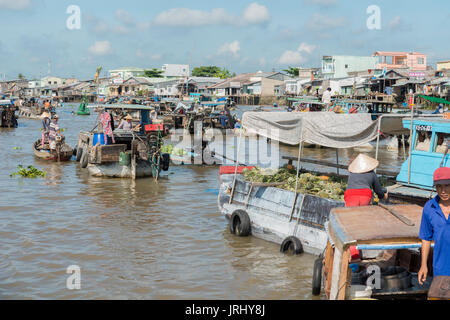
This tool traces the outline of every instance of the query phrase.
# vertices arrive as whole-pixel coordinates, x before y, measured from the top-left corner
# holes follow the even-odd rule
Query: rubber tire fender
[[[315,260],[314,265],[313,271],[312,290],[312,295],[317,296],[319,296],[321,291],[322,281],[322,276],[323,262],[324,258],[320,257]]]
[[[229,227],[231,234],[235,234],[236,236],[243,237],[249,236],[251,233],[251,224],[250,219],[247,213],[243,210],[236,210],[231,216],[229,223]]]
[[[162,157],[161,166],[163,171],[168,171],[170,166],[170,155],[166,153],[164,153],[160,156]]]
[[[85,148],[83,148],[82,155],[80,160],[81,168],[86,168],[88,164],[88,157],[89,155],[86,149],[85,151]]]
[[[291,248],[292,250],[294,255],[298,255],[303,253],[303,247],[301,242],[297,237],[293,236],[286,238],[282,243],[280,247],[280,252],[285,253],[287,253]]]
[[[80,145],[78,147],[77,145],[76,152],[76,161],[79,162],[80,162],[82,156],[84,149],[83,151],[83,147],[84,146]]]

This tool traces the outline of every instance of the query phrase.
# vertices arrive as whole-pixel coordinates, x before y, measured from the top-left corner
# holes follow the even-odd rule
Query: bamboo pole
[[[408,170],[408,185],[410,184],[411,172],[411,161],[412,147],[414,143],[413,138],[413,126],[414,108],[414,102],[415,104],[414,93],[413,96],[411,108],[411,114],[410,133],[410,142],[409,151]]]
[[[240,134],[239,139],[237,153],[236,157],[236,161],[234,177],[233,185],[231,193],[230,198],[229,204],[232,204],[233,199],[236,185],[237,177],[237,172],[239,164],[239,156],[241,143],[242,137],[242,131],[244,130],[240,130]]]

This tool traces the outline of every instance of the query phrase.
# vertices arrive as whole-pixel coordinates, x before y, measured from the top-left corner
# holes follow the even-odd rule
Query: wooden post
[[[348,249],[344,249],[344,254],[343,252],[340,268],[339,283],[339,287],[337,295],[337,300],[345,300],[348,277],[349,269],[350,250]]]
[[[237,153],[236,157],[236,161],[234,177],[233,185],[231,193],[230,198],[229,204],[232,204],[233,199],[236,185],[237,177],[237,172],[239,164],[239,156],[241,143],[242,137],[242,131],[244,130],[240,130],[240,134],[239,139]]]
[[[338,175],[340,174],[339,169],[339,150],[340,149],[336,148],[336,155],[337,171],[337,175]]]

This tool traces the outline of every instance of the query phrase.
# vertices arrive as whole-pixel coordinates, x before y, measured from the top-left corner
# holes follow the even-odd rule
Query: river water
[[[219,186],[218,167],[172,166],[156,184],[152,178],[138,180],[93,178],[74,161],[62,164],[43,162],[34,157],[31,144],[40,137],[40,121],[19,119],[19,129],[0,129],[0,144],[2,148],[0,167],[0,242],[0,299],[249,299],[315,299],[311,294],[312,269],[315,257],[307,254],[295,257],[281,254],[278,245],[254,238],[239,238],[229,234],[226,220],[218,213],[216,191]],[[67,142],[74,148],[79,131],[93,129],[96,115],[81,117],[70,114],[78,106],[68,105],[59,109],[60,127],[64,128]],[[10,178],[10,174],[16,171],[19,164],[25,166],[32,165],[48,173],[46,178],[30,179]],[[69,276],[67,268],[75,265],[81,269],[81,290],[69,290],[65,284]],[[392,153],[382,149],[380,153],[381,162],[394,169],[401,165],[403,154]],[[305,149],[305,157],[335,161],[335,151],[329,149]],[[341,163],[358,154],[357,150],[340,152]],[[297,155],[297,149],[282,146],[283,153]]]

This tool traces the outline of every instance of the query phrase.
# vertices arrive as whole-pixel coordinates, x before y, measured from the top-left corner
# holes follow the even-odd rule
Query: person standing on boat
[[[104,110],[100,118],[103,130],[103,131],[105,142],[105,144],[108,140],[107,139],[110,135],[113,145],[115,142],[112,126],[113,126],[112,122],[112,118],[110,114]]]
[[[379,179],[374,171],[379,165],[379,161],[361,153],[350,165],[348,169],[349,173],[348,183],[348,187],[344,195],[346,207],[369,206],[371,202],[373,194],[372,189],[373,189],[380,199],[387,199],[388,197],[386,190],[382,189]]]
[[[50,118],[50,114],[46,112],[44,112],[41,116],[42,122],[42,126],[43,126],[42,130],[42,134],[41,143],[42,148],[44,148],[44,145],[49,142],[49,134],[51,121]]]
[[[419,238],[422,239],[422,256],[421,267],[418,273],[418,280],[421,285],[426,281],[428,273],[428,258],[431,246],[433,240],[435,245],[433,253],[433,277],[442,276],[450,276],[450,221],[449,217],[450,211],[450,167],[441,167],[434,172],[433,181],[438,195],[434,198],[428,201],[424,207],[419,234]]]
[[[327,88],[327,89],[323,94],[322,98],[322,102],[326,104],[325,107],[327,108],[331,106],[331,99],[332,95],[331,90],[332,90],[331,88]]]
[[[131,115],[127,115],[121,122],[119,125],[118,129],[121,129],[127,131],[137,131],[140,129],[141,125],[142,124],[140,124],[133,128],[132,121],[133,119]]]
[[[54,116],[53,114],[52,120],[49,126],[49,134],[50,150],[52,150],[52,151],[56,150],[56,138],[57,136],[61,136],[60,131],[60,129],[58,123],[59,116],[55,114]]]

